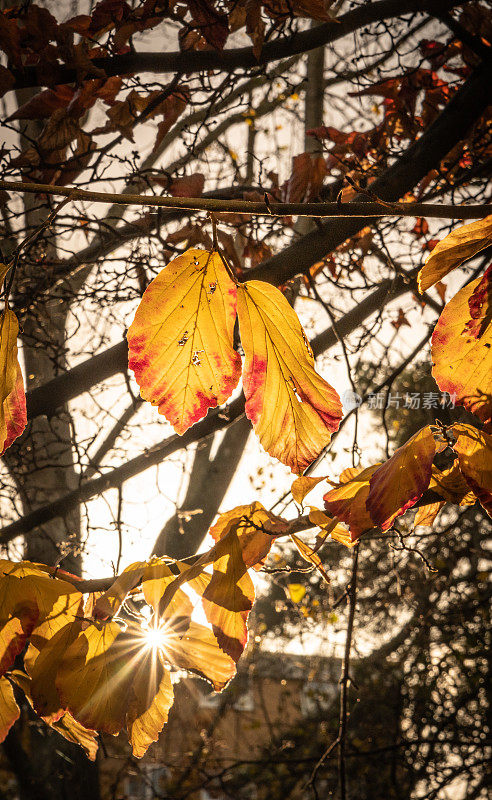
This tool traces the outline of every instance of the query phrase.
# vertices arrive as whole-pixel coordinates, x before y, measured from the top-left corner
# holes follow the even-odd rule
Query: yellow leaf
[[[146,566],[146,562],[135,562],[127,567],[115,580],[111,587],[98,598],[95,604],[93,613],[94,619],[104,619],[112,617],[117,613],[129,592],[137,586],[141,579]]]
[[[159,605],[165,593],[166,589],[176,578],[176,572],[171,571],[171,563],[164,559],[155,559],[146,566],[143,576],[142,589],[146,602],[158,613]],[[179,587],[174,593],[170,602],[161,615],[165,621],[190,617],[193,611],[193,606],[190,599]],[[174,562],[173,566],[183,573],[189,569],[189,565],[179,562]]]
[[[300,476],[294,480],[291,487],[291,491],[293,498],[297,504],[302,506],[304,499],[311,490],[319,483],[327,479],[324,477],[318,477]]]
[[[27,638],[31,637],[32,645],[26,658],[26,664],[32,663],[38,652],[57,630],[74,618],[81,608],[82,596],[74,585],[60,579],[51,577],[37,565],[26,562],[15,563],[0,559],[0,669],[4,672],[12,663],[15,657],[24,648]]]
[[[208,409],[221,404],[228,399],[239,380],[242,360],[233,347],[233,335],[236,312],[236,290],[218,253],[191,248],[168,264],[151,283],[145,292],[128,333],[129,355],[129,368],[133,370],[143,398],[157,407],[180,435],[205,415]]]
[[[296,535],[291,535],[291,539],[294,543],[303,559],[307,562],[312,564],[319,571],[326,583],[330,584],[330,580],[323,566],[320,558],[317,552]]]
[[[236,673],[236,665],[233,659],[220,648],[214,635],[208,627],[192,621],[185,633],[179,637],[172,637],[166,648],[166,657],[179,668],[195,672],[211,682],[216,690],[222,689]]]
[[[155,692],[156,677],[151,674],[149,682],[149,663],[142,662],[137,666],[134,676],[127,715],[127,728],[134,757],[140,758],[144,755],[151,743],[157,741],[160,733],[168,718],[168,713],[174,702],[174,694],[169,671],[163,667],[160,671],[155,666],[155,672],[163,675]]]
[[[10,309],[6,308],[0,319],[0,455],[2,455],[9,446],[23,431],[27,423],[26,404],[22,375],[17,356],[17,337],[19,328],[16,316]]]
[[[419,289],[421,293],[425,291],[440,280],[452,270],[481,251],[492,243],[492,215],[472,223],[462,226],[454,230],[436,245],[424,266],[420,271],[418,277]]]
[[[414,527],[423,526],[432,527],[432,526],[437,515],[445,503],[440,501],[419,507],[414,520]]]
[[[88,728],[116,735],[125,724],[129,690],[136,663],[132,657],[133,653],[124,636],[124,632],[117,622],[92,623],[68,646],[58,666],[56,684],[63,707],[68,709],[74,718]]]
[[[82,629],[82,621],[74,620],[58,630],[47,643],[28,667],[28,671],[31,677],[30,695],[34,709],[46,722],[51,723],[61,718],[66,710],[61,702],[59,694],[56,688],[56,678],[59,665],[68,647],[76,640]]]
[[[332,434],[338,427],[343,412],[337,392],[316,373],[311,349],[304,332],[294,311],[280,291],[269,284],[257,281],[250,281],[238,287],[238,314],[245,359],[243,383],[246,400],[246,414],[253,424],[260,441],[266,451],[299,474],[319,455],[329,442]]]
[[[492,435],[469,425],[459,423],[452,426],[453,433],[456,437],[456,441],[453,447],[458,456],[460,469],[467,483],[489,515],[492,516]]]
[[[248,635],[247,619],[255,598],[254,586],[248,572],[242,556],[241,546],[236,532],[232,529],[227,537],[217,542],[212,576],[202,596],[203,605],[207,618],[211,622],[213,632],[221,648],[237,662],[246,644]]]
[[[152,742],[156,740],[167,719],[168,711],[174,700],[169,675],[161,662],[167,646],[167,641],[163,636],[162,643],[148,640],[140,626],[129,624],[125,630],[113,621],[88,625],[68,647],[58,666],[56,684],[62,703],[77,721],[87,728],[116,734],[126,725],[135,755],[140,758]]]
[[[306,593],[305,586],[301,584],[289,583],[287,587],[290,598],[294,603],[300,603],[304,597]]]
[[[475,414],[486,424],[492,418],[492,322],[488,322],[480,337],[476,338],[467,332],[466,326],[470,318],[470,308],[469,301],[482,279],[477,278],[458,292],[446,305],[439,319],[432,336],[432,354],[433,366],[432,373],[441,391],[449,393],[455,402]]]
[[[70,713],[65,712],[61,718],[55,720],[51,720],[44,718],[44,721],[66,739],[78,745],[83,748],[87,756],[91,761],[95,760],[98,748],[97,733],[96,731],[85,728],[72,717]],[[10,675],[11,679],[22,689],[30,705],[33,706],[31,691],[31,680],[26,674],[18,670],[14,670]]]
[[[15,699],[12,687],[9,681],[6,677],[0,677],[0,742],[4,741],[10,729],[20,715],[20,711]]]

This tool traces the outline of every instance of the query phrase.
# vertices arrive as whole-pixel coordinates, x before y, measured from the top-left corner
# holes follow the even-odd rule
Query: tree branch
[[[381,0],[375,3],[366,4],[341,16],[335,21],[326,23],[318,27],[267,43],[258,58],[254,55],[253,47],[249,47],[219,51],[200,51],[131,53],[110,57],[93,59],[91,63],[97,69],[103,70],[107,76],[121,76],[143,72],[155,74],[179,73],[188,74],[213,70],[224,72],[262,67],[269,63],[330,44],[365,26],[394,17],[399,17],[412,13],[426,11],[432,13],[434,9],[443,8],[443,3],[418,0]],[[15,80],[14,90],[45,85],[42,72],[35,67],[25,66],[22,70],[12,69]],[[75,68],[60,65],[55,78],[50,74],[50,85],[74,83],[78,78]],[[449,9],[460,4],[459,0],[447,0],[444,8]]]
[[[64,196],[72,200],[90,201],[114,205],[154,207],[223,213],[256,215],[277,217],[292,216],[319,218],[380,218],[384,216],[409,217],[423,217],[445,219],[476,219],[485,217],[492,213],[492,204],[452,205],[421,203],[412,203],[355,201],[345,204],[337,202],[307,203],[270,203],[240,200],[226,200],[211,198],[191,198],[152,196],[126,193],[119,194],[93,191],[53,185],[0,180],[0,189],[36,194],[45,194],[55,196]]]

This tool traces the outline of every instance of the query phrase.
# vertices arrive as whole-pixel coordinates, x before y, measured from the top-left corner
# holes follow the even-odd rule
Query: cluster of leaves
[[[194,672],[209,681],[219,692],[235,674],[237,663],[247,640],[247,617],[254,601],[254,586],[248,570],[262,565],[276,536],[284,534],[289,525],[256,503],[223,514],[210,532],[217,542],[208,552],[190,563],[165,558],[131,564],[105,592],[92,591],[75,576],[39,564],[0,562],[0,737],[2,741],[19,715],[13,687],[23,692],[37,715],[66,738],[81,745],[92,760],[96,757],[96,732],[115,734],[126,728],[135,757],[142,757],[151,743],[157,739],[174,701],[170,667]],[[210,625],[194,621],[199,608]],[[15,669],[15,659],[24,652],[23,669]]]
[[[184,562],[164,558],[130,565],[104,593],[78,591],[78,579],[39,564],[3,562],[0,569],[2,737],[19,715],[11,684],[23,691],[37,713],[66,737],[81,744],[93,759],[96,730],[116,734],[126,726],[135,756],[141,756],[163,727],[173,699],[169,665],[199,673],[220,690],[231,678],[247,640],[247,617],[254,601],[254,587],[248,570],[261,566],[277,536],[290,535],[301,556],[327,579],[318,551],[328,535],[351,547],[364,532],[378,526],[387,531],[398,516],[419,503],[417,524],[431,523],[445,502],[469,506],[477,500],[492,515],[492,403],[492,268],[460,290],[444,309],[433,335],[434,378],[479,420],[478,425],[425,426],[383,464],[345,470],[324,496],[325,509],[311,508],[306,527],[319,527],[314,548],[295,535],[292,524],[266,511],[259,503],[239,507],[221,516],[210,531],[216,543],[207,553]],[[236,313],[244,354],[243,383],[247,413],[265,450],[300,475],[325,448],[343,413],[337,393],[315,372],[313,354],[296,314],[280,290],[259,281],[240,282],[222,253],[191,249],[166,266],[145,291],[128,334],[130,364],[145,399],[153,403],[180,434],[231,395],[241,376],[241,358],[234,340]],[[25,399],[17,353],[18,321],[6,302],[1,324],[1,436],[3,452],[25,426]],[[435,248],[418,277],[422,292],[492,243],[491,217],[457,229]],[[301,476],[293,482],[292,495],[301,506],[308,492],[326,478]],[[209,623],[208,627],[191,618],[198,604]],[[15,659],[24,651],[24,670],[12,669]],[[446,459],[440,468],[434,463],[438,455]]]

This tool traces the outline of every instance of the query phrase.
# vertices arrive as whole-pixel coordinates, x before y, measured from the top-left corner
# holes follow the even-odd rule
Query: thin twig
[[[82,200],[128,206],[135,205],[149,207],[160,207],[224,213],[240,213],[263,216],[291,216],[334,218],[378,218],[383,216],[410,217],[417,216],[447,219],[480,219],[492,214],[492,204],[452,205],[421,203],[353,202],[342,204],[336,202],[306,203],[283,203],[273,202],[267,207],[264,201],[226,200],[211,198],[184,198],[101,192],[47,184],[0,180],[0,188],[11,191],[64,196],[72,200]]]

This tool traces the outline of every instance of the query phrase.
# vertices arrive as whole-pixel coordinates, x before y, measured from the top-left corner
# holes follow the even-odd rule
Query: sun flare
[[[169,639],[168,634],[164,628],[154,627],[149,627],[144,633],[145,646],[149,649],[156,650],[161,650],[165,647],[166,641]]]

